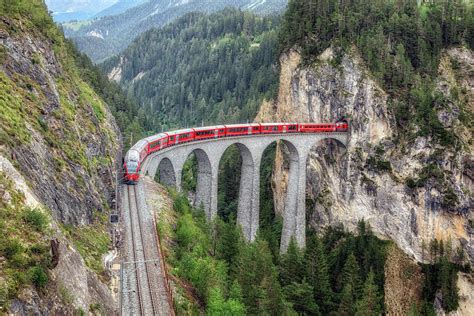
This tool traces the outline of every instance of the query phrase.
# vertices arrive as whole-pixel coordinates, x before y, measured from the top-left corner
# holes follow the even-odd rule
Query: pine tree
[[[239,301],[243,301],[242,289],[241,288],[239,284],[236,280],[234,280],[229,291],[229,299],[233,299]]]
[[[278,278],[278,274],[276,268],[273,268],[271,273],[264,278],[261,283],[260,289],[261,289],[259,301],[259,314],[266,315],[278,315],[285,314],[284,312],[286,308],[281,287]]]
[[[242,242],[239,248],[239,255],[237,256],[234,271],[234,276],[238,282],[242,290],[243,297],[243,301],[249,313],[257,313],[258,311],[257,300],[259,296],[259,271],[257,271],[257,253],[255,244],[251,244],[247,245],[246,243]]]
[[[217,232],[218,236],[217,245],[217,257],[226,261],[229,266],[235,261],[234,259],[238,256],[239,250],[240,235],[240,231],[239,227],[232,218],[228,224],[218,218],[217,223]]]
[[[220,289],[221,288],[213,288],[210,292],[207,309],[206,308],[207,315],[214,315],[218,316],[223,315],[231,315],[236,316],[241,315],[245,315],[245,308],[241,301],[234,299],[225,300]]]
[[[353,315],[354,313],[354,302],[355,304],[354,296],[354,292],[352,287],[350,283],[346,283],[344,286],[340,296],[340,303],[337,312],[338,315],[345,316]]]
[[[275,267],[272,261],[272,256],[267,243],[258,239],[254,243],[248,244],[242,241],[239,251],[234,270],[234,278],[238,281],[242,291],[243,300],[249,314],[259,314],[261,302],[271,302],[276,306],[282,306],[281,300],[280,287],[278,283],[278,275]]]
[[[293,282],[301,283],[303,277],[301,272],[304,271],[304,259],[303,255],[301,251],[297,245],[295,240],[296,239],[292,238],[287,249],[287,253],[282,255],[281,258],[279,268],[280,266],[280,279],[282,286],[290,285]]]
[[[316,235],[312,235],[309,239],[306,251],[306,274],[308,282],[313,288],[313,292],[316,303],[320,306],[322,313],[326,314],[331,310],[333,303],[333,295],[330,283],[329,271],[327,261],[326,255],[323,249],[321,241]]]
[[[355,301],[359,293],[361,281],[359,275],[359,267],[356,258],[353,253],[350,253],[346,261],[342,271],[340,277],[343,287],[349,284],[353,294],[353,300]]]
[[[457,309],[459,305],[459,297],[457,289],[457,271],[444,255],[440,260],[439,267],[438,286],[441,290],[443,300],[442,305],[444,310],[448,312],[452,311]]]
[[[374,280],[374,274],[372,270],[369,273],[367,278],[364,284],[362,296],[357,302],[356,307],[356,315],[361,316],[380,315],[382,311],[382,305],[379,292]]]
[[[302,283],[293,282],[285,287],[284,286],[284,291],[286,299],[292,304],[293,308],[297,313],[302,314],[317,315],[321,315],[319,308],[314,299],[313,292],[313,287],[306,282],[306,280],[303,280]]]

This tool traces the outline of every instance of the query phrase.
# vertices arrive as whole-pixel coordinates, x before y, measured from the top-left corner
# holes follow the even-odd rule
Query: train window
[[[296,126],[292,125],[288,127],[288,130],[296,130]]]
[[[278,131],[278,126],[274,126],[273,129],[273,131]]]
[[[258,130],[258,127],[253,127],[254,132],[255,131]]]
[[[126,166],[127,168],[127,172],[130,173],[136,173],[138,168],[138,162],[134,161],[129,161]]]
[[[174,141],[175,137],[174,139],[174,136],[170,136],[169,139],[172,141]]]
[[[161,141],[156,141],[158,142],[153,143],[150,145],[150,149],[153,149],[160,146],[161,145]]]

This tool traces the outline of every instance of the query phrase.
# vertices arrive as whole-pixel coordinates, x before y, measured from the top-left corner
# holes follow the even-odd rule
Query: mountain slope
[[[365,219],[377,235],[393,240],[409,256],[420,262],[435,262],[433,251],[441,253],[451,262],[468,267],[474,265],[474,249],[471,241],[474,221],[473,204],[473,96],[474,88],[472,78],[474,59],[472,36],[473,24],[471,8],[461,1],[419,4],[415,1],[387,5],[387,1],[354,1],[338,8],[339,1],[317,1],[293,0],[284,20],[280,38],[282,47],[279,96],[275,102],[264,102],[256,121],[300,121],[331,122],[345,115],[350,121],[350,143],[346,148],[335,140],[315,144],[307,164],[307,215],[310,227],[319,232],[330,226],[342,225],[355,230],[359,220]],[[425,290],[420,296],[428,310],[435,309],[440,313],[456,310],[458,305],[456,290],[443,294],[444,300],[435,295],[443,291],[426,276],[424,283]],[[284,146],[279,146],[273,177],[276,213],[283,212],[288,170]],[[472,315],[472,301],[468,290],[459,293],[462,302],[459,314]],[[386,293],[397,293],[400,289],[386,289]],[[406,301],[406,292],[396,300]],[[322,12],[316,19],[311,10]],[[401,314],[393,310],[386,314]]]
[[[67,1],[61,0],[46,0],[45,2],[48,7],[53,13],[53,17],[55,21],[60,23],[69,21],[78,20],[85,20],[90,18],[102,10],[114,4],[118,0],[71,0]]]
[[[223,9],[227,6],[233,7],[260,13],[275,13],[280,11],[285,8],[287,1],[283,0],[192,0],[188,1],[166,0],[154,0],[137,7],[133,8],[122,14],[115,16],[105,17],[83,26],[76,30],[69,28],[65,29],[66,36],[74,40],[81,51],[86,53],[91,59],[97,62],[102,61],[106,58],[118,53],[124,49],[140,34],[152,28],[162,26],[187,13],[195,11],[204,12],[211,12]]]
[[[254,119],[258,106],[264,97],[270,98],[275,91],[277,84],[277,69],[274,64],[277,56],[277,40],[276,25],[277,21],[229,8],[220,12],[209,15],[198,13],[189,14],[161,29],[148,31],[132,43],[122,54],[107,61],[101,66],[111,77],[118,81],[131,97],[135,98],[142,108],[153,120],[152,124],[158,132],[166,128],[230,122],[243,122]]]
[[[0,3],[0,256],[0,314],[77,314],[94,309],[113,315],[116,305],[107,286],[108,278],[101,258],[112,247],[106,223],[114,199],[115,171],[121,152],[120,133],[109,108],[101,96],[105,91],[95,90],[88,82],[87,75],[94,71],[78,66],[77,53],[53,22],[41,0],[21,1],[7,7]],[[115,91],[118,101],[121,95]]]
[[[101,18],[101,17],[117,15],[122,13],[133,7],[138,6],[150,0],[119,0],[118,2],[107,8],[94,15],[93,19],[94,18]]]

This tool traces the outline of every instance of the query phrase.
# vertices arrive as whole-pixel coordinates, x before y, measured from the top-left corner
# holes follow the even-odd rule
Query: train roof
[[[194,132],[194,130],[192,129],[181,129],[183,130],[178,130],[164,133],[167,135],[170,136],[186,133]]]
[[[218,125],[216,126],[210,126],[194,128],[194,131],[203,131],[219,129],[225,128],[225,126],[223,125]]]
[[[140,152],[141,151],[148,145],[148,141],[145,139],[143,139],[141,140],[134,145],[131,149],[132,150],[136,150]]]
[[[244,127],[249,127],[249,126],[253,127],[260,126],[260,124],[256,123],[249,123],[247,124],[237,124],[225,125],[226,128]]]
[[[167,135],[164,133],[159,133],[161,134],[157,134],[149,137],[144,140],[148,141],[150,143],[161,139],[166,137]]]
[[[294,125],[298,124],[294,122],[289,122],[287,123],[262,123],[259,125],[266,126],[277,126],[290,125]]]
[[[140,155],[138,151],[132,148],[126,153],[125,160],[126,161],[132,160],[133,161],[139,161]]]

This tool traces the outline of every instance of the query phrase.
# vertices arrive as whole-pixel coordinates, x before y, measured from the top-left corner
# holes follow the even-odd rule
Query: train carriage
[[[329,124],[331,123],[325,124],[305,123],[303,124],[299,124],[299,132],[305,133],[309,133],[330,132],[335,132],[336,130],[336,124]]]
[[[261,126],[261,133],[264,134],[287,133],[291,133],[298,132],[298,124],[296,123],[262,123]]]
[[[167,135],[168,139],[168,146],[174,146],[174,145],[186,143],[194,140],[194,130],[192,129],[182,129],[184,130],[180,130],[164,133]]]
[[[126,183],[133,184],[138,181],[141,164],[148,154],[148,142],[145,140],[141,140],[131,148],[127,153],[125,157],[124,168],[124,178]]]
[[[146,138],[146,140],[148,143],[148,154],[150,154],[165,148],[167,144],[167,136],[165,133],[162,133]]]
[[[224,125],[220,125],[218,126],[202,127],[198,128],[194,128],[194,139],[197,140],[203,140],[208,139],[225,137],[225,127]]]
[[[261,130],[261,128],[260,124],[254,123],[250,124],[241,124],[229,125],[225,125],[226,133],[225,137],[240,136],[251,135],[256,134],[260,134]]]
[[[348,119],[344,118],[342,118],[338,120],[335,125],[336,125],[336,131],[341,132],[347,132],[349,128],[349,124]]]

